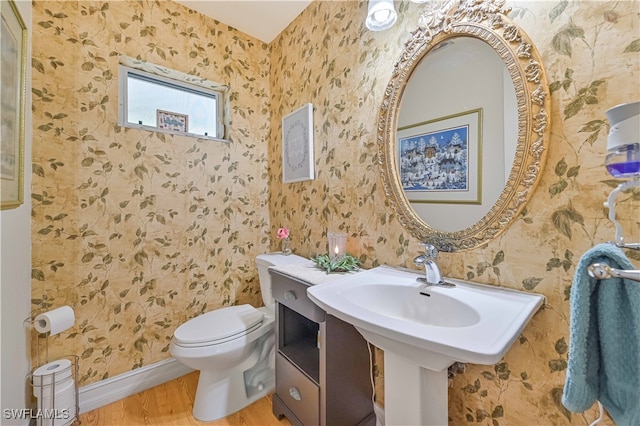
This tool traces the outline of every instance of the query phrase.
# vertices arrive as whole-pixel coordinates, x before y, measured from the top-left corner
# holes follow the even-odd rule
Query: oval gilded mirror
[[[380,109],[377,139],[384,190],[402,225],[416,238],[434,245],[443,251],[456,251],[474,248],[496,237],[515,220],[531,196],[544,164],[548,134],[548,106],[546,77],[537,51],[525,33],[508,19],[503,0],[476,1],[470,0],[429,2],[395,66]]]

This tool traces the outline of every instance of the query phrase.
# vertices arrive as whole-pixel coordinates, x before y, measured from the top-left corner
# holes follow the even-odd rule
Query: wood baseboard
[[[101,381],[84,386],[79,388],[79,410],[81,414],[85,413],[148,389],[190,373],[194,370],[181,363],[174,358],[170,358],[165,360],[124,373]]]

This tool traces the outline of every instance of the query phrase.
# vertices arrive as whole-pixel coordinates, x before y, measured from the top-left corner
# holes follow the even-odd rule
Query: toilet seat
[[[185,347],[200,347],[221,344],[242,337],[260,327],[264,319],[265,315],[254,307],[248,304],[231,306],[211,311],[194,318],[184,323],[176,329],[173,336],[175,344]]]

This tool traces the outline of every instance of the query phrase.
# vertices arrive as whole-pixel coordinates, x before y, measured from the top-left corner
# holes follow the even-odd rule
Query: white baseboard
[[[79,388],[79,410],[81,414],[95,409],[111,403],[182,376],[193,371],[192,369],[181,363],[174,358],[170,358],[165,360],[124,373],[101,381],[84,386]]]

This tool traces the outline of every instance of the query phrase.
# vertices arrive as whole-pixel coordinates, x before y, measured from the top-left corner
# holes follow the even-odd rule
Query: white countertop
[[[317,267],[315,265],[311,260],[308,264],[285,264],[276,266],[272,266],[269,268],[284,273],[290,276],[304,281],[312,285],[322,284],[359,273],[361,271],[341,272],[332,272],[328,274],[324,270]]]

